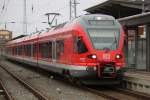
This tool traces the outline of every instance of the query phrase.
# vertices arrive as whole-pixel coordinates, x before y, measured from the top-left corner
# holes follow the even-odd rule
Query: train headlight
[[[122,56],[120,54],[116,54],[116,59],[120,59]]]
[[[87,57],[92,59],[96,59],[97,58],[96,54],[90,54],[92,55],[88,55]]]
[[[101,20],[102,18],[101,17],[97,17],[97,20]]]
[[[96,59],[98,57],[94,54],[92,55],[91,56],[92,59]]]

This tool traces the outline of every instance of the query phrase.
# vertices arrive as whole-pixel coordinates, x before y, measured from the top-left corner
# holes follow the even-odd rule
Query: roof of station
[[[150,0],[144,0],[146,1],[138,0],[108,0],[108,1],[101,3],[92,7],[86,9],[85,11],[86,11],[93,14],[98,13],[106,14],[114,16],[116,18],[120,18],[133,15],[140,14],[140,12],[141,14],[143,7],[146,12],[150,11]]]

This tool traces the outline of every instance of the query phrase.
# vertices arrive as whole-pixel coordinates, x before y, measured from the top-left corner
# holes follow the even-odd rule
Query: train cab
[[[107,78],[115,78],[123,75],[125,63],[124,60],[124,51],[123,53],[124,39],[125,35],[123,30],[121,26],[117,20],[111,16],[105,15],[100,15],[96,14],[98,15],[85,15],[78,19],[78,23],[76,27],[77,31],[76,37],[75,41],[77,46],[77,52],[78,52],[76,56],[74,56],[74,63],[81,66],[87,66],[85,73],[86,78],[87,77],[94,76],[102,79]],[[82,70],[82,76],[84,76]]]

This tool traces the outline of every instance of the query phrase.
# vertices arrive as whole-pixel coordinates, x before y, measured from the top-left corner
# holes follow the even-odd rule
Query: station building
[[[7,30],[0,30],[0,55],[4,50],[5,43],[12,39],[12,32]]]
[[[150,19],[150,12],[149,14],[150,8],[150,0],[144,0],[146,1],[140,0],[109,0],[107,1],[89,8],[84,11],[87,11],[89,13],[94,14],[98,13],[110,15],[114,16],[115,18],[119,20],[122,25],[125,29],[126,35],[126,51],[125,49],[126,57],[127,67],[131,69],[142,70],[150,71],[150,54],[149,56],[150,48],[149,50],[150,45],[149,41],[150,39],[150,35],[149,26],[148,28],[150,22],[148,22],[148,19]]]

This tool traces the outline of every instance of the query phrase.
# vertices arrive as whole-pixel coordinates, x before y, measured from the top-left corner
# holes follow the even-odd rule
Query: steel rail
[[[94,89],[86,87],[82,87],[82,88],[91,92],[95,94],[103,97],[110,100],[120,100],[120,99],[113,96],[107,95],[109,94],[104,93],[101,91]]]
[[[30,91],[40,100],[49,100],[49,99],[37,90],[35,89],[27,83],[21,79],[11,72],[7,70],[4,66],[5,65],[0,65],[0,67],[6,71],[8,73],[19,82]]]
[[[137,97],[141,98],[145,100],[150,100],[150,95],[149,95],[142,93],[128,90],[119,88],[113,88],[114,92],[118,92],[122,94],[129,95],[130,96]],[[81,89],[83,89],[96,94],[97,95],[98,95],[110,100],[120,100],[120,98],[115,97],[105,93],[101,90],[94,89],[81,85],[77,85],[79,84],[75,85]],[[39,99],[42,100],[49,100],[47,99]],[[60,80],[62,79],[61,77]],[[64,81],[63,79],[62,81]],[[71,81],[70,83],[72,83]]]
[[[150,100],[150,95],[148,94],[143,93],[134,91],[126,90],[128,89],[117,88],[113,88],[114,92],[116,92],[130,96],[140,98],[142,100]],[[94,89],[86,87],[83,88],[91,92],[103,97],[107,99],[114,100],[119,100],[121,99],[113,96],[111,96],[108,94],[102,92],[104,91],[100,90]]]
[[[128,95],[133,96],[140,98],[142,98],[144,100],[150,100],[150,95],[148,94],[143,93],[135,91],[128,90],[126,89],[119,88],[115,88],[113,89],[119,92],[121,92]]]
[[[6,100],[13,100],[12,96],[9,94],[2,81],[1,79],[0,81],[0,85],[2,89],[5,96]]]

